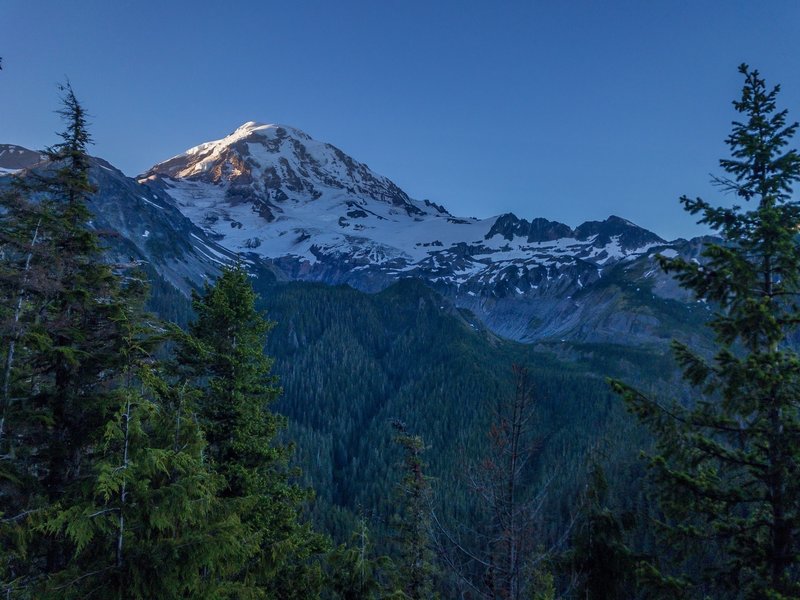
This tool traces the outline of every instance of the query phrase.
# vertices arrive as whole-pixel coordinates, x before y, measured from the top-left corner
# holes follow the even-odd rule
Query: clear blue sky
[[[443,203],[456,215],[487,216],[510,211],[527,218],[542,216],[574,225],[616,213],[670,238],[701,232],[676,203],[680,194],[715,196],[708,179],[726,149],[723,142],[734,114],[729,103],[741,89],[736,67],[745,60],[783,88],[782,103],[800,120],[800,2],[793,0],[617,0],[441,1],[433,0],[301,1],[1,0],[0,5],[0,140],[38,149],[55,141],[58,82],[69,76],[78,95],[93,116],[94,151],[132,176],[190,146],[223,136],[248,120],[292,125],[333,144],[392,179],[413,196]]]

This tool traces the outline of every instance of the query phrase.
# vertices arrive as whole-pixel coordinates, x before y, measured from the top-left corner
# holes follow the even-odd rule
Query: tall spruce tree
[[[420,436],[409,433],[404,423],[395,419],[391,424],[396,431],[395,441],[403,450],[403,476],[396,495],[397,512],[394,519],[395,543],[398,551],[397,564],[399,585],[407,598],[417,600],[433,598],[434,555],[432,550],[431,519],[431,497],[430,478],[424,474],[425,465],[422,459],[422,455],[425,449],[424,441]]]
[[[287,466],[293,448],[278,438],[285,425],[285,418],[271,411],[268,406],[280,392],[274,376],[270,374],[272,360],[264,355],[265,336],[273,325],[256,310],[256,296],[244,267],[224,268],[214,285],[207,285],[202,294],[195,294],[193,304],[198,319],[189,325],[189,335],[179,335],[178,365],[198,389],[197,412],[208,442],[207,457],[224,482],[220,495],[230,511],[239,515],[251,538],[257,541],[258,550],[241,563],[239,581],[265,590],[269,598],[306,598],[318,595],[322,570],[313,561],[314,556],[324,550],[325,542],[302,518],[303,506],[310,498],[310,492],[291,481],[295,473]]]
[[[86,201],[93,190],[89,182],[88,134],[85,113],[70,87],[66,86],[62,114],[68,124],[60,144],[46,152],[50,161],[22,179],[5,195],[0,220],[0,299],[4,364],[2,462],[0,473],[0,537],[4,596],[11,598],[89,598],[220,597],[238,588],[228,575],[237,573],[242,556],[255,551],[238,520],[225,514],[217,497],[223,478],[208,470],[202,459],[204,440],[182,392],[165,384],[155,354],[160,326],[140,311],[147,289],[141,276],[129,272],[124,278],[103,261],[101,241],[90,226]]]
[[[88,440],[101,423],[108,394],[107,375],[119,366],[119,350],[122,342],[118,322],[125,305],[118,279],[102,260],[98,236],[87,226],[90,216],[85,202],[93,190],[88,177],[89,161],[86,149],[91,140],[86,127],[86,114],[69,85],[63,87],[63,108],[59,111],[67,124],[59,144],[45,151],[48,164],[15,184],[2,218],[3,244],[2,292],[4,319],[2,331],[4,363],[2,399],[3,423],[2,449],[8,475],[3,495],[3,511],[17,538],[26,554],[8,570],[11,579],[30,582],[36,574],[60,571],[69,560],[70,548],[64,541],[33,534],[39,519],[66,497],[78,482],[92,456]]]
[[[675,341],[673,348],[686,380],[698,391],[689,401],[666,406],[617,381],[612,384],[631,408],[656,434],[657,452],[649,458],[658,484],[658,496],[666,516],[664,531],[671,550],[685,565],[671,577],[652,564],[645,570],[667,595],[786,599],[800,597],[800,418],[797,392],[800,387],[800,357],[797,352],[798,296],[800,292],[800,207],[792,195],[792,187],[800,178],[800,155],[786,148],[797,129],[797,123],[787,124],[787,111],[777,109],[778,85],[770,90],[758,73],[743,65],[739,69],[745,80],[741,98],[733,103],[742,120],[735,122],[727,140],[732,156],[719,162],[726,174],[715,181],[746,204],[720,208],[700,199],[681,198],[684,207],[719,234],[721,242],[707,244],[700,264],[679,258],[660,258],[661,265],[698,298],[710,302],[715,311],[709,323],[718,345],[714,356],[708,358]]]

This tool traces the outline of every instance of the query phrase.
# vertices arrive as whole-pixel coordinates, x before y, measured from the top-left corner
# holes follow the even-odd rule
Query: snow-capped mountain
[[[420,277],[461,307],[469,308],[495,332],[521,341],[578,334],[584,339],[605,338],[623,333],[617,323],[598,324],[595,330],[585,324],[611,305],[586,301],[590,290],[615,268],[625,268],[641,258],[650,265],[656,252],[675,252],[674,245],[616,215],[604,221],[589,221],[575,228],[539,218],[528,221],[509,214],[485,219],[459,218],[433,202],[413,200],[395,184],[329,144],[318,142],[296,128],[248,122],[223,139],[202,144],[155,166],[138,178],[141,184],[170,197],[180,212],[226,250],[269,265],[283,278],[348,284],[364,291],[377,291],[404,277]],[[626,334],[651,336],[647,323],[630,325]]]
[[[255,275],[347,285],[372,293],[407,277],[419,278],[444,296],[446,307],[466,308],[486,326],[504,337],[527,342],[543,339],[645,343],[667,341],[688,322],[697,323],[706,307],[700,307],[654,264],[656,253],[697,257],[703,240],[668,242],[619,216],[574,227],[540,218],[528,220],[509,214],[483,219],[457,217],[433,202],[413,200],[401,188],[331,145],[318,142],[295,128],[249,122],[221,140],[201,144],[150,169],[136,180],[128,177],[101,158],[92,159],[91,178],[98,191],[89,204],[95,216],[91,225],[105,233],[112,261],[144,263],[183,294],[217,272],[220,265],[242,258]],[[48,168],[41,155],[18,146],[0,145],[0,187],[10,174]],[[479,322],[467,316],[466,321],[480,328]]]

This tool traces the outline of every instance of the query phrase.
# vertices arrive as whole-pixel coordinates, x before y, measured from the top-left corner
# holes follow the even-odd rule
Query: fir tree
[[[625,542],[625,534],[633,525],[632,514],[617,515],[607,504],[608,484],[603,468],[597,462],[591,466],[586,494],[586,516],[576,529],[572,547],[565,556],[568,569],[578,578],[577,589],[578,596],[587,600],[620,600],[635,597],[634,586],[634,578],[636,558]]]
[[[198,318],[189,326],[189,335],[179,335],[178,364],[198,387],[197,412],[208,442],[207,456],[224,482],[220,495],[232,513],[238,514],[252,539],[257,541],[258,551],[241,564],[240,580],[267,591],[268,597],[311,597],[317,594],[322,571],[309,561],[325,547],[324,540],[302,521],[303,506],[310,498],[310,492],[291,482],[295,473],[287,465],[293,447],[280,441],[278,435],[285,426],[285,418],[271,411],[268,406],[280,392],[270,371],[272,362],[264,353],[265,336],[273,325],[256,310],[256,297],[243,266],[224,269],[213,286],[207,285],[202,294],[195,294],[193,306]]]
[[[433,575],[434,571],[431,532],[431,494],[429,478],[424,473],[425,465],[421,459],[425,448],[422,438],[407,431],[405,424],[398,420],[393,420],[392,425],[397,432],[394,439],[402,448],[404,453],[403,466],[404,473],[396,495],[398,510],[395,519],[398,571],[400,586],[406,597],[417,600],[433,598]]]
[[[797,129],[797,123],[787,124],[787,111],[777,109],[778,86],[769,90],[759,73],[743,65],[739,69],[745,80],[741,99],[732,103],[743,120],[734,122],[728,141],[732,156],[719,162],[726,175],[715,181],[747,204],[719,208],[701,199],[681,198],[685,208],[718,233],[722,242],[707,244],[701,265],[679,258],[659,260],[667,272],[675,273],[679,283],[716,307],[710,322],[718,346],[713,358],[706,358],[675,342],[674,351],[686,379],[699,393],[688,402],[664,406],[620,382],[613,384],[632,410],[656,433],[657,453],[649,458],[659,485],[659,498],[667,517],[666,538],[684,562],[682,581],[667,576],[652,564],[646,571],[672,594],[683,585],[682,595],[712,593],[723,597],[787,598],[800,596],[800,476],[800,420],[797,397],[800,381],[800,361],[794,341],[799,318],[800,250],[797,237],[800,226],[800,209],[791,188],[800,177],[800,155],[786,148]]]
[[[2,218],[3,259],[0,263],[5,368],[3,398],[4,430],[0,498],[4,591],[8,598],[87,598],[218,597],[237,588],[228,575],[258,546],[249,541],[238,519],[222,512],[218,495],[223,480],[202,463],[204,440],[183,394],[164,383],[156,356],[161,326],[141,312],[147,288],[140,274],[128,273],[124,278],[103,261],[101,242],[90,226],[86,200],[91,193],[85,112],[70,88],[66,87],[62,114],[68,124],[61,143],[48,151],[49,163],[20,181],[7,196]]]

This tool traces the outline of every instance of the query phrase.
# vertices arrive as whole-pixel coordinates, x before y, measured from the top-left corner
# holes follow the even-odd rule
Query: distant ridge
[[[541,340],[620,341],[627,343],[665,343],[672,337],[677,313],[695,310],[688,297],[655,264],[655,254],[697,256],[698,242],[670,242],[616,215],[601,221],[588,221],[575,227],[541,218],[527,220],[510,213],[484,219],[456,217],[438,203],[413,199],[394,183],[332,145],[315,140],[297,128],[250,122],[220,140],[202,143],[151,168],[136,180],[128,178],[107,162],[93,158],[92,179],[99,190],[91,202],[96,215],[95,226],[120,232],[112,246],[120,260],[134,257],[148,264],[183,293],[218,272],[219,265],[243,259],[254,275],[285,280],[317,281],[332,285],[345,284],[366,292],[376,292],[406,278],[417,278],[441,294],[450,305],[470,311],[491,330],[504,337],[524,342]],[[40,155],[8,144],[0,165],[30,165]]]

